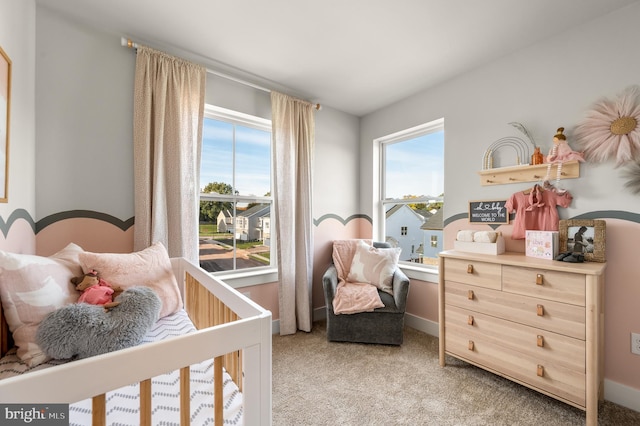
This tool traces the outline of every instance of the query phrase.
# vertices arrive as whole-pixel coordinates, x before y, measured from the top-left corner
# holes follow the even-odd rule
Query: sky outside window
[[[385,198],[400,199],[407,195],[422,196],[439,196],[444,193],[444,131],[439,131],[400,142],[385,145]]]
[[[200,188],[204,188],[208,183],[219,182],[233,185],[234,133],[235,126],[235,158],[236,164],[235,189],[241,195],[250,195],[263,196],[270,192],[271,155],[270,148],[271,133],[266,131],[205,118],[204,122]]]

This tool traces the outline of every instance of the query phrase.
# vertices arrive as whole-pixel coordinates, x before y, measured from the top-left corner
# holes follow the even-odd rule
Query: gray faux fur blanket
[[[101,306],[84,303],[71,304],[58,309],[47,316],[41,323],[36,334],[36,342],[49,357],[56,359],[85,358],[133,346],[139,344],[148,331],[157,321],[162,305],[161,300],[151,288],[139,286],[127,289],[115,299],[121,303],[108,311]]]

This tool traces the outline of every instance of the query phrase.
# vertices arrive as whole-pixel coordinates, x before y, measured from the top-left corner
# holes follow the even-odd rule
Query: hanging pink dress
[[[528,194],[522,191],[514,193],[505,204],[505,208],[509,214],[515,211],[515,219],[513,224],[512,239],[525,239],[526,235],[526,230],[533,230],[556,231],[559,229],[559,215],[556,207],[568,207],[572,200],[571,194],[567,191],[560,194],[551,190],[545,190],[537,184]]]

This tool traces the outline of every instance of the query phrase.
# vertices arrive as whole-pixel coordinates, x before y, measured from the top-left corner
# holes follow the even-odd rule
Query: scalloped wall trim
[[[53,214],[41,219],[37,222],[35,230],[36,234],[48,226],[56,222],[63,220],[75,218],[87,218],[100,220],[111,224],[125,231],[134,225],[134,216],[124,221],[106,213],[99,212],[88,210],[72,210],[70,211],[61,212]]]
[[[34,220],[28,211],[24,209],[15,209],[6,221],[0,215],[0,230],[6,239],[14,222],[19,219],[25,220],[31,227],[36,234],[52,224],[62,220],[77,218],[88,218],[100,220],[111,224],[125,231],[134,225],[134,217],[124,221],[111,215],[105,213],[88,210],[74,210],[56,213],[48,216],[36,222]]]
[[[0,230],[6,238],[9,231],[14,222],[19,219],[24,219],[32,228],[36,234],[48,226],[56,222],[72,218],[90,218],[105,221],[125,231],[134,225],[134,216],[124,221],[106,213],[99,212],[88,210],[74,210],[56,213],[48,216],[36,222],[26,210],[22,209],[15,209],[6,221],[0,215]],[[576,216],[570,219],[604,219],[608,218],[625,220],[633,222],[640,223],[640,214],[626,211],[610,210],[602,210],[584,213]],[[343,218],[336,214],[325,214],[313,220],[314,226],[317,226],[325,220],[333,219],[338,221],[344,225],[353,220],[358,219],[364,219],[372,224],[372,220],[367,214],[356,214]],[[445,226],[454,221],[468,217],[468,213],[459,213],[447,218],[444,222]],[[489,225],[495,229],[501,225]]]
[[[371,223],[372,223],[372,219],[368,215],[362,214],[357,214],[351,215],[344,219],[340,216],[335,214],[325,214],[318,218],[313,220],[314,226],[318,226],[322,222],[329,219],[334,219],[340,221],[344,225],[353,220],[358,219],[364,219]]]
[[[22,209],[15,209],[10,215],[6,222],[3,217],[0,216],[0,230],[5,238],[7,237],[10,229],[14,222],[19,219],[24,219],[31,227],[35,234],[36,230],[36,225],[33,219],[30,214],[26,210]]]

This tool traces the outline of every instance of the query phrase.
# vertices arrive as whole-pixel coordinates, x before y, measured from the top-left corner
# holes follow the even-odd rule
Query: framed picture
[[[9,147],[10,102],[11,98],[11,61],[8,56],[0,46],[0,202],[8,203],[8,193]]]
[[[603,220],[560,220],[559,225],[559,238],[560,252],[567,252],[569,251],[583,253],[586,261],[600,262],[605,262],[605,250],[606,222]]]

